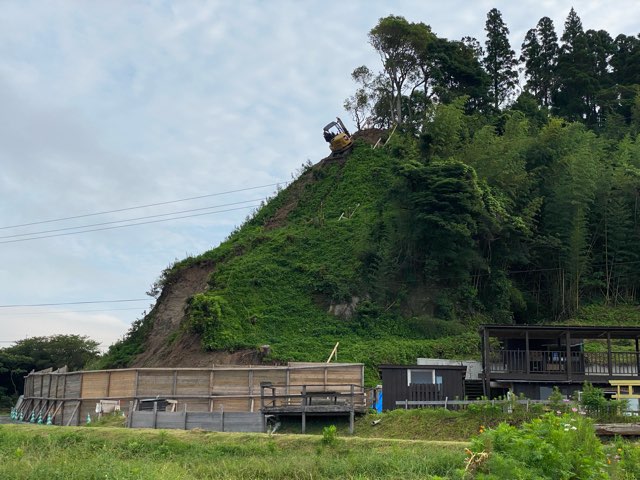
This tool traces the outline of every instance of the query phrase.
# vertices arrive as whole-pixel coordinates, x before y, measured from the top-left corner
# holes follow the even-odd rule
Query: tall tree
[[[554,101],[554,105],[558,114],[571,120],[586,121],[590,110],[587,101],[590,80],[589,75],[589,54],[586,36],[583,29],[581,21],[574,9],[572,8],[565,22],[565,28],[561,39],[563,43],[560,49],[557,68],[558,88]]]
[[[356,124],[358,130],[362,129],[364,123],[369,114],[373,103],[375,103],[375,99],[373,94],[374,90],[371,86],[375,75],[364,65],[357,68],[352,72],[351,77],[359,86],[354,94],[345,100],[343,106],[351,115]]]
[[[542,17],[537,24],[537,36],[540,43],[540,55],[538,64],[539,70],[538,76],[540,84],[540,98],[544,106],[550,106],[552,95],[556,87],[556,70],[559,50],[558,41],[553,22],[549,17]]]
[[[443,103],[450,103],[456,99],[463,96],[467,97],[465,107],[468,113],[485,108],[488,102],[489,79],[482,67],[478,53],[479,46],[475,40],[468,38],[461,41],[454,41],[443,38],[438,38],[430,45],[430,52],[432,67],[433,96],[436,101]]]
[[[521,51],[520,62],[524,64],[525,68],[524,74],[527,81],[523,89],[528,92],[536,98],[542,103],[541,66],[541,47],[536,29],[529,29],[526,34],[524,41],[521,46]]]
[[[409,22],[401,16],[390,15],[379,20],[378,24],[369,32],[369,41],[379,54],[382,61],[383,67],[392,88],[391,95],[393,102],[392,117],[398,125],[403,122],[402,107],[403,95],[407,80],[415,73],[417,61],[411,41],[414,30]]]
[[[510,43],[508,38],[509,30],[503,21],[501,14],[498,10],[494,8],[488,12],[485,28],[487,35],[484,63],[484,66],[491,79],[491,94],[493,106],[497,110],[513,96],[518,82],[517,65],[515,53],[511,48]]]

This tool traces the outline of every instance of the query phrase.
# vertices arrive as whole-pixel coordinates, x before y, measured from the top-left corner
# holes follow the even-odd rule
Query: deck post
[[[570,332],[568,329],[566,332],[566,373],[567,379],[570,383],[572,379],[572,368],[571,345],[571,337]]]
[[[525,356],[526,374],[529,375],[530,373],[530,355],[529,336],[529,332],[527,329],[525,332]]]
[[[491,368],[489,350],[489,335],[488,331],[486,327],[483,328],[482,345],[482,349],[483,371],[484,380],[483,385],[484,396],[488,398],[490,395],[490,374]]]
[[[640,375],[640,363],[639,340],[637,336],[635,339],[636,364],[637,369],[635,374]]]
[[[611,376],[613,375],[612,351],[611,348],[611,335],[609,331],[607,333],[607,353],[608,371],[608,375]]]

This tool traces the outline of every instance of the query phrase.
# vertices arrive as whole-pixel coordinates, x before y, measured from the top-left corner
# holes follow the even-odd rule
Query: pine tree
[[[509,30],[503,21],[501,14],[498,10],[494,8],[488,12],[485,28],[487,33],[486,48],[486,52],[483,63],[486,70],[491,79],[491,94],[493,106],[496,110],[512,98],[518,81],[518,75],[516,70],[517,64],[515,53],[511,48],[508,37]]]
[[[524,89],[530,93],[542,103],[541,68],[541,46],[539,42],[536,29],[531,29],[526,33],[524,41],[521,46],[521,53],[520,62],[525,64],[525,76],[527,80]]]
[[[540,56],[538,64],[539,70],[538,76],[540,84],[540,98],[543,106],[550,106],[552,95],[556,87],[556,70],[558,58],[558,40],[552,20],[548,17],[542,17],[537,25],[537,35],[540,45]]]
[[[572,8],[565,22],[565,29],[561,39],[563,43],[560,49],[557,68],[558,88],[554,100],[554,105],[558,114],[571,120],[586,121],[589,113],[589,107],[587,103],[587,93],[589,82],[589,58],[587,40],[581,21],[574,9]]]

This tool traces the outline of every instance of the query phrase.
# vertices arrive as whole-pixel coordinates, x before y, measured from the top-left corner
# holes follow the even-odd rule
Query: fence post
[[[302,385],[302,403],[301,408],[302,406],[301,421],[301,432],[303,435],[306,431],[306,404],[307,400],[306,391],[306,385]]]
[[[405,410],[409,409],[408,408],[408,399],[405,399]]]
[[[222,404],[221,407],[221,432],[223,432],[225,431],[224,416],[224,404]]]
[[[445,397],[445,400],[444,407],[446,411],[448,408],[448,397]]]
[[[187,430],[187,405],[185,402],[184,407],[184,430]]]
[[[156,400],[153,404],[153,427],[151,428],[156,429],[157,427],[157,410],[158,412],[157,406],[157,402]]]
[[[354,433],[354,386],[352,383],[350,387],[350,392],[351,396],[350,399],[350,416],[349,433],[352,434]]]
[[[134,402],[132,399],[129,403],[129,408],[127,422],[127,427],[130,428],[132,427],[133,420],[134,406]]]

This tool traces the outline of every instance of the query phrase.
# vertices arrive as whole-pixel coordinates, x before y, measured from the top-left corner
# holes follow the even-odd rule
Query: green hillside
[[[341,342],[338,354],[341,361],[363,361],[369,364],[390,362],[413,363],[417,356],[467,357],[476,355],[478,339],[474,329],[468,329],[459,322],[438,320],[427,313],[434,307],[430,300],[411,313],[405,300],[417,296],[412,292],[424,290],[422,281],[416,288],[402,279],[399,272],[378,273],[396,252],[379,252],[382,230],[390,226],[400,231],[407,220],[401,206],[393,199],[394,191],[402,186],[402,178],[398,173],[404,161],[389,154],[389,149],[374,149],[359,141],[352,153],[344,158],[330,158],[306,170],[292,185],[282,191],[218,248],[174,265],[164,276],[164,282],[176,281],[183,269],[203,261],[212,262],[217,266],[209,281],[209,291],[192,296],[188,306],[189,322],[183,329],[200,334],[204,348],[234,350],[270,344],[270,360],[326,360],[336,342]],[[331,306],[344,309],[342,314],[329,313]]]

